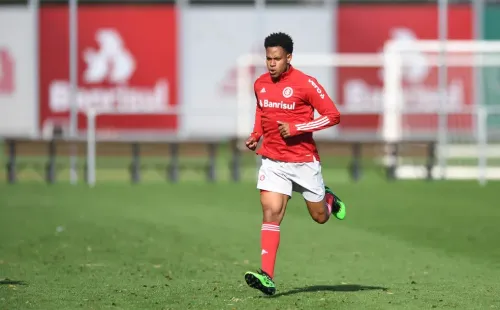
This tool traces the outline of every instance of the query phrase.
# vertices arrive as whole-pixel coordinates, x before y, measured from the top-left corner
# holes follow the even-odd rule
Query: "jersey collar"
[[[281,74],[280,78],[276,81],[278,82],[282,81],[290,76],[293,72],[295,70],[293,66],[290,63],[288,70]],[[270,75],[269,76],[270,78]]]
[[[288,70],[281,74],[283,75],[280,76],[280,80],[284,79],[291,75],[291,73],[295,70],[291,64],[290,63]]]

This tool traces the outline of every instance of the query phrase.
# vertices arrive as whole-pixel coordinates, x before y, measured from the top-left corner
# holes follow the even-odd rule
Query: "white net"
[[[493,41],[448,41],[442,45],[439,41],[415,41],[410,43],[406,42],[388,42],[384,50],[386,75],[385,73],[386,98],[385,115],[391,116],[394,133],[391,138],[395,140],[435,140],[437,144],[437,161],[432,173],[435,178],[452,179],[481,179],[484,183],[485,179],[500,179],[500,172],[495,165],[498,147],[495,143],[495,115],[498,111],[495,106],[497,102],[492,98],[484,98],[488,93],[484,87],[484,77],[497,71],[500,64],[500,43]],[[423,174],[420,162],[414,162],[412,155],[400,159],[399,176],[406,178],[418,178]]]

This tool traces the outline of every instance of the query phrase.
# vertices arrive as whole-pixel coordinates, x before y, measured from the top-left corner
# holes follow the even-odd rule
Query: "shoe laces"
[[[261,270],[260,269],[259,274],[260,274],[264,276],[267,282],[268,281],[270,283],[274,282],[273,281],[272,279],[265,271]]]

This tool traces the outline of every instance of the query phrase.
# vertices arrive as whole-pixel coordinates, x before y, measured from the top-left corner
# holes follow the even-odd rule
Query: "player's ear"
[[[287,54],[287,64],[290,64],[292,59],[292,54]]]

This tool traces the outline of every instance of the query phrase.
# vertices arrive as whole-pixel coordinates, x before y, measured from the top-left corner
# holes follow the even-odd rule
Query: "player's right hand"
[[[257,148],[258,143],[253,136],[250,136],[246,141],[245,143],[247,147],[248,148],[253,151]]]

